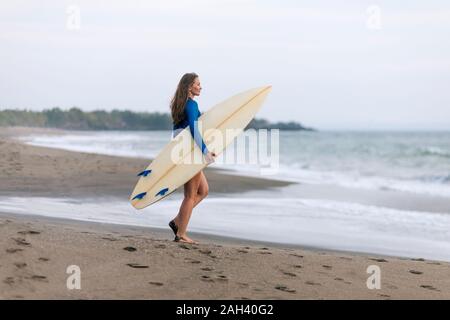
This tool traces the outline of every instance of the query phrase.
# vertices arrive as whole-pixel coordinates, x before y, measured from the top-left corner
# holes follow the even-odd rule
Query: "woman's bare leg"
[[[196,207],[198,203],[199,203],[208,195],[209,191],[209,186],[203,171],[201,171],[200,174],[201,175],[200,180],[199,186],[197,192],[197,193],[194,204],[194,208]]]
[[[178,228],[177,235],[183,240],[187,242],[194,242],[186,234],[187,227],[192,213],[192,209],[203,199],[207,196],[209,191],[209,187],[205,176],[203,172],[199,172],[199,173],[186,183],[184,187],[184,198],[182,203],[178,214],[174,221]]]

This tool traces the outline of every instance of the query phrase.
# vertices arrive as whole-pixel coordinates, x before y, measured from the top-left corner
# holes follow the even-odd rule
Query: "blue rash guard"
[[[198,129],[198,118],[200,117],[201,113],[198,108],[198,103],[189,97],[185,105],[184,111],[185,117],[182,121],[177,124],[174,124],[173,129],[174,131],[178,129],[183,129],[189,126],[190,131],[193,138],[195,142],[205,155],[209,152]]]

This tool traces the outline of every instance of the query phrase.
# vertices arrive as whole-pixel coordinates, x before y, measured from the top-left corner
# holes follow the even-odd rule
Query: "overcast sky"
[[[12,1],[0,0],[0,108],[23,108],[39,110],[56,106],[66,109],[75,106],[87,111],[98,109],[124,109],[167,112],[170,99],[182,74],[189,72],[198,72],[203,88],[202,95],[197,98],[201,112],[233,94],[255,87],[272,84],[272,92],[258,116],[275,121],[295,121],[320,129],[450,129],[450,1],[322,1],[186,0],[108,1],[92,0]]]

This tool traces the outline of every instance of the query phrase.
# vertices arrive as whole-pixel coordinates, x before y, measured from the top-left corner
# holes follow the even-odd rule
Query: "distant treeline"
[[[169,113],[161,113],[157,112],[151,113],[113,110],[112,112],[100,111],[84,112],[78,108],[74,107],[66,111],[56,107],[42,111],[14,110],[0,110],[0,126],[18,126],[39,127],[56,128],[74,130],[170,130],[172,127],[172,120]],[[264,129],[303,130],[315,130],[313,129],[304,127],[300,124],[296,122],[284,122],[270,123],[266,120],[262,119],[253,119],[247,128]]]

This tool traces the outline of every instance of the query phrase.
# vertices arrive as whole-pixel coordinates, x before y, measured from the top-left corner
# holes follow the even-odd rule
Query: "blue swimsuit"
[[[206,146],[198,129],[198,118],[200,117],[201,113],[198,108],[197,102],[188,97],[184,110],[185,117],[182,121],[177,124],[174,124],[173,127],[174,137],[183,129],[189,126],[190,131],[193,138],[195,142],[202,151],[203,154],[207,154],[209,152]]]

